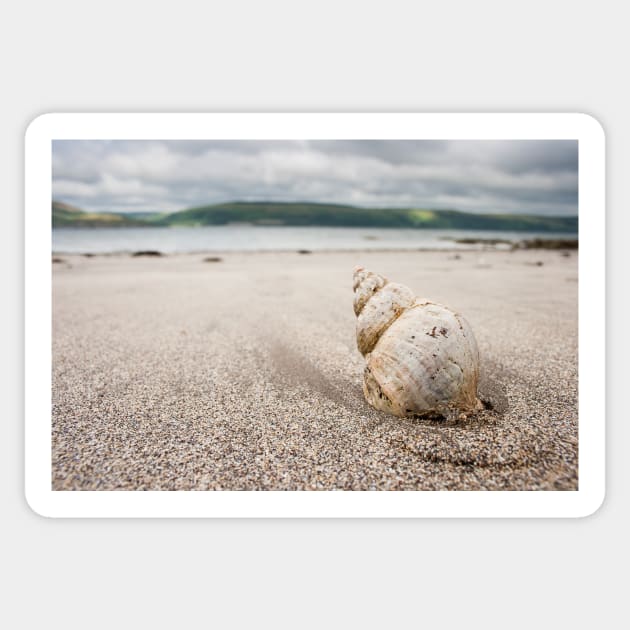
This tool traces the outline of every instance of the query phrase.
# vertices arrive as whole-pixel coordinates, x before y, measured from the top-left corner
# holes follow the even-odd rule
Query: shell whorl
[[[388,281],[385,277],[367,270],[362,267],[357,266],[354,270],[353,279],[354,303],[354,311],[356,316],[358,316],[371,296],[386,284]]]
[[[467,410],[477,409],[478,351],[473,333],[465,319],[445,306],[417,298],[409,288],[401,284],[390,282],[384,277],[357,266],[354,271],[354,309],[357,316],[357,347],[367,360],[364,378],[364,393],[369,403],[376,408],[400,416],[415,415],[448,407]]]
[[[407,287],[401,284],[390,282],[384,277],[359,267],[355,269],[354,278],[355,295],[354,308],[358,319],[357,324],[357,345],[359,350],[364,356],[370,353],[382,335],[401,314],[404,310],[413,306],[415,299],[413,292]]]

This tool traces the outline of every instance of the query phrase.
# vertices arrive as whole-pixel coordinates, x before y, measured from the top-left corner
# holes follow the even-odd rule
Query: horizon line
[[[554,214],[543,214],[527,212],[510,212],[506,211],[490,212],[468,211],[455,208],[439,208],[416,205],[400,206],[362,206],[336,202],[314,201],[307,201],[303,200],[293,201],[265,200],[237,200],[217,202],[201,205],[190,206],[177,210],[168,211],[150,210],[140,210],[118,211],[104,210],[98,211],[88,210],[93,213],[126,214],[163,214],[168,215],[186,211],[232,204],[282,204],[286,205],[297,204],[332,206],[362,210],[425,210],[435,212],[455,212],[463,214],[474,214],[490,216],[501,215],[530,216],[552,218],[578,218],[580,213],[562,215]],[[82,211],[86,211],[85,207],[79,207],[59,199],[52,199],[52,203],[61,203],[75,208]]]

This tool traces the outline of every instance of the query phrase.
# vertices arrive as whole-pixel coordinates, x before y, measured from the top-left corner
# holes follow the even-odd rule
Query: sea
[[[465,230],[408,229],[386,228],[258,226],[246,224],[232,224],[216,226],[174,227],[85,228],[59,228],[52,231],[52,253],[108,254],[125,253],[146,250],[156,250],[166,254],[177,253],[290,251],[300,250],[317,251],[372,250],[420,250],[479,249],[484,247],[484,243],[457,243],[462,239],[498,239],[510,242],[495,247],[509,249],[512,243],[532,238],[577,239],[578,234]]]

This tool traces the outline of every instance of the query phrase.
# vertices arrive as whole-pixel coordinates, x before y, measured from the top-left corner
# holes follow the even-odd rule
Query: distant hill
[[[167,214],[147,213],[118,214],[114,213],[89,213],[60,202],[53,202],[53,227],[178,226],[221,225],[233,223],[243,223],[259,225],[377,227],[488,230],[577,233],[578,227],[578,217],[551,217],[539,215],[501,214],[476,214],[450,210],[435,210],[411,208],[359,208],[354,206],[316,203],[254,202],[236,202],[204,206]]]
[[[159,212],[129,212],[125,213],[114,213],[125,217],[141,221],[145,223],[164,216],[165,213]]]
[[[52,224],[53,228],[67,227],[126,227],[147,225],[146,221],[133,217],[115,213],[96,213],[86,212],[80,209],[65,203],[54,201],[52,203]]]
[[[193,208],[158,217],[154,222],[160,225],[218,225],[239,222],[251,223],[258,225],[321,226],[389,227],[408,228],[463,229],[521,231],[577,232],[578,217],[551,217],[536,215],[496,214],[474,214],[451,210],[433,210],[410,208],[360,208],[351,206],[313,203],[251,202],[234,202]]]

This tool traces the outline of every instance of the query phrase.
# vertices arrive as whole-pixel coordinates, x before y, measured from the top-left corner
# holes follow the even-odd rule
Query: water
[[[577,238],[577,234],[454,230],[377,228],[336,227],[308,227],[229,225],[195,227],[79,228],[54,229],[52,236],[53,253],[127,253],[142,250],[156,250],[166,253],[218,252],[241,251],[292,251],[300,249],[315,251],[345,250],[438,249],[480,249],[482,245],[458,244],[449,239],[471,238],[486,239],[504,239],[512,242],[534,238]]]

